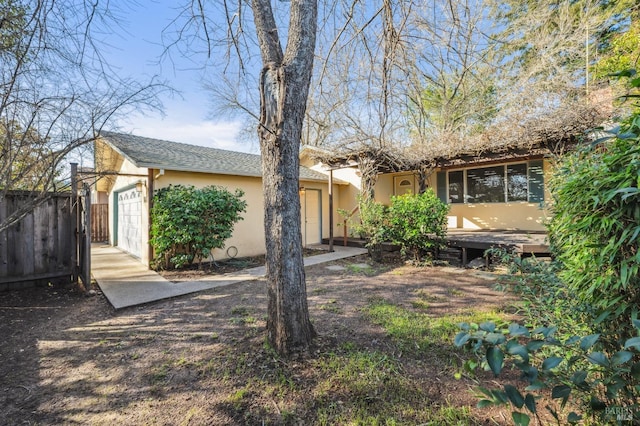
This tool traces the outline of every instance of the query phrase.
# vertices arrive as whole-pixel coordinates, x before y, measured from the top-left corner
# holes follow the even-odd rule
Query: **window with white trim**
[[[544,203],[544,187],[543,164],[542,159],[533,161],[513,163],[496,166],[483,167],[437,172],[437,192],[441,200],[450,203],[491,203],[520,202]]]

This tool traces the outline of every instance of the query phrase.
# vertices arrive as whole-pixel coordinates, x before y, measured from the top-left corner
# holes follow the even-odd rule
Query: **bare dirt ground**
[[[0,293],[0,424],[85,425],[201,425],[320,424],[318,406],[340,408],[350,396],[338,389],[320,391],[327,358],[346,345],[368,351],[378,351],[399,360],[404,375],[411,375],[428,407],[471,407],[471,424],[508,424],[511,417],[507,409],[476,410],[477,399],[472,390],[479,382],[468,378],[454,379],[461,359],[451,359],[450,350],[434,348],[431,357],[404,356],[382,328],[368,320],[361,310],[375,297],[412,309],[416,294],[430,294],[429,312],[433,317],[473,309],[511,309],[512,296],[492,289],[494,283],[469,271],[434,267],[419,268],[398,264],[374,265],[373,269],[353,265],[369,261],[365,256],[306,268],[310,313],[318,336],[311,351],[291,359],[280,359],[265,343],[266,290],[264,280],[249,282],[115,312],[100,293],[90,298],[68,288],[40,288]],[[488,383],[493,378],[483,375],[479,383]]]

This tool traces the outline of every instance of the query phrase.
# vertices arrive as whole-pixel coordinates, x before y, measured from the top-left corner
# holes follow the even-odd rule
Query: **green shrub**
[[[433,191],[430,189],[419,195],[408,194],[392,197],[390,206],[388,211],[387,234],[392,243],[400,246],[403,257],[412,256],[413,260],[419,261],[424,252],[440,247],[446,235],[446,230],[448,206],[440,201]]]
[[[156,267],[179,268],[209,257],[213,249],[223,248],[226,240],[231,237],[234,224],[242,219],[240,213],[246,211],[246,202],[240,198],[245,194],[237,188],[234,193],[220,187],[210,186],[199,189],[192,186],[175,185],[160,189],[155,192],[152,210],[151,243],[154,249]]]
[[[558,339],[556,335],[557,328],[552,326],[533,329],[514,323],[505,329],[499,329],[492,321],[479,324],[460,324],[462,331],[455,336],[454,343],[457,347],[465,346],[482,355],[482,362],[467,361],[465,369],[472,373],[478,365],[483,365],[498,377],[509,359],[520,372],[527,384],[522,393],[516,386],[508,384],[495,389],[477,388],[483,396],[477,406],[482,407],[493,405],[511,405],[513,424],[527,426],[532,416],[540,423],[538,401],[540,394],[549,394],[558,404],[545,406],[559,423],[577,423],[583,420],[581,412],[592,414],[597,424],[611,424],[621,420],[636,424],[640,419],[640,404],[637,397],[640,377],[640,337],[634,337],[622,342],[620,350],[611,353],[604,351],[600,334],[573,336],[565,340]],[[640,333],[640,321],[634,319],[629,326]],[[569,401],[573,403],[570,408],[578,409],[565,414],[561,411],[566,408]]]
[[[377,261],[381,260],[382,249],[382,245],[387,239],[387,207],[370,199],[365,200],[362,198],[359,199],[359,217],[360,221],[355,223],[353,227],[354,232],[358,234],[366,240],[366,246],[373,260]]]
[[[558,167],[550,186],[554,198],[553,217],[549,224],[550,242],[557,261],[547,267],[523,262],[516,264],[524,275],[522,284],[515,286],[525,301],[521,312],[525,317],[525,325],[513,324],[506,330],[499,329],[492,323],[460,325],[463,330],[455,338],[456,346],[466,346],[483,355],[484,365],[498,375],[509,359],[529,383],[523,393],[512,384],[496,389],[480,389],[485,398],[478,405],[509,404],[514,408],[512,419],[516,425],[528,425],[531,416],[538,417],[537,394],[546,390],[560,404],[547,407],[559,422],[579,423],[585,414],[592,416],[596,424],[629,422],[636,424],[640,419],[640,277],[638,273],[640,262],[640,113],[636,110],[610,137],[600,139],[588,147],[565,157]],[[575,410],[564,416],[561,412],[570,399]],[[634,88],[640,87],[640,77],[631,81]],[[468,363],[468,371],[478,364]]]

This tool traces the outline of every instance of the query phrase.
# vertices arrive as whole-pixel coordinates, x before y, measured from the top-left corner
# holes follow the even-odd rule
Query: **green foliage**
[[[154,248],[157,265],[167,268],[174,267],[179,268],[208,257],[213,249],[224,247],[224,241],[231,237],[234,224],[242,219],[240,213],[246,211],[246,202],[241,199],[244,194],[239,188],[233,193],[221,187],[211,186],[199,189],[192,186],[175,185],[156,190],[152,211],[151,243]]]
[[[557,339],[557,327],[540,327],[533,329],[514,323],[501,330],[491,321],[480,324],[470,323],[459,324],[463,330],[454,337],[454,345],[468,347],[478,354],[483,354],[482,364],[498,376],[509,360],[521,373],[528,385],[524,389],[524,394],[513,385],[506,385],[496,389],[478,388],[483,398],[478,403],[479,407],[509,404],[513,407],[512,419],[516,425],[528,425],[533,415],[540,422],[537,398],[550,390],[551,399],[558,401],[556,406],[546,406],[556,420],[573,424],[582,420],[584,414],[592,414],[599,424],[617,420],[615,413],[621,409],[636,421],[640,420],[640,403],[638,397],[640,390],[640,338],[636,337],[626,340],[620,350],[611,353],[603,351],[604,345],[599,334],[572,336],[565,340]],[[562,414],[570,400],[575,408],[582,409],[582,414],[572,411]],[[468,372],[473,372],[479,363],[471,361],[464,365]],[[640,334],[640,321],[634,320],[631,325]]]
[[[640,21],[635,21],[629,29],[625,32],[614,35],[607,45],[607,49],[604,53],[604,55],[595,66],[596,78],[605,78],[610,74],[614,73],[622,69],[628,69],[634,67],[640,53],[640,46],[638,42],[640,35]]]
[[[387,241],[400,246],[403,258],[410,254],[414,260],[419,261],[421,256],[425,252],[439,247],[443,242],[446,232],[446,216],[448,212],[448,206],[440,201],[431,189],[419,195],[409,194],[391,197],[391,205],[388,207],[372,200],[359,199],[360,222],[354,225],[354,231],[359,234],[367,240],[367,247],[375,261],[380,256],[382,243]]]
[[[511,273],[517,273],[513,287],[523,300],[519,308],[526,324],[511,324],[508,329],[500,329],[493,324],[461,324],[462,330],[454,339],[455,345],[469,347],[482,355],[482,364],[496,375],[507,365],[515,365],[529,385],[522,391],[508,384],[498,389],[480,389],[483,398],[478,405],[512,404],[514,424],[524,425],[539,414],[536,402],[538,393],[547,392],[558,404],[547,407],[558,422],[577,423],[587,414],[598,424],[625,420],[640,421],[640,323],[638,316],[640,289],[638,238],[640,232],[640,115],[634,112],[611,137],[600,139],[587,148],[567,157],[559,166],[550,186],[554,197],[553,218],[549,225],[550,239],[557,261],[547,263],[509,258],[507,253],[491,253],[495,256],[511,263]],[[637,91],[640,81],[630,69],[617,74],[632,78],[630,86]],[[468,363],[466,370],[471,372],[479,363]],[[576,412],[562,413],[569,403]]]
[[[589,304],[579,302],[574,292],[557,276],[562,265],[556,261],[540,260],[534,257],[528,258],[522,258],[518,255],[502,249],[491,249],[486,251],[494,261],[507,265],[509,273],[501,281],[507,284],[509,288],[519,296],[518,313],[525,318],[525,325],[533,329],[551,324],[555,324],[558,328],[556,335],[561,339],[566,339],[576,334],[588,334],[597,315],[595,311]]]
[[[359,212],[360,222],[353,225],[354,232],[361,235],[367,241],[366,245],[372,258],[377,261],[381,259],[382,244],[386,241],[387,237],[386,233],[387,211],[387,207],[370,199],[359,198]]]
[[[419,261],[422,253],[439,247],[443,242],[446,232],[448,206],[440,201],[433,191],[430,189],[419,195],[407,194],[392,197],[390,206],[388,211],[387,234],[391,242],[400,246],[404,258],[410,253],[415,261]]]
[[[550,183],[554,198],[553,217],[549,225],[550,239],[557,258],[562,263],[561,278],[580,300],[593,306],[600,314],[605,315],[612,331],[619,331],[618,341],[629,337],[633,330],[626,327],[628,318],[640,305],[640,245],[640,115],[634,114],[614,134],[613,138],[604,140],[567,157]]]

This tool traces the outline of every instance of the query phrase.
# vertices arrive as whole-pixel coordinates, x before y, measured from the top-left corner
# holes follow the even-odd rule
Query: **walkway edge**
[[[167,280],[155,271],[149,270],[135,258],[112,246],[93,244],[92,249],[92,275],[105,296],[115,309],[121,309],[174,297],[253,280],[265,277],[266,270],[264,266],[244,270],[228,274],[204,277],[196,281],[174,283]],[[305,267],[356,256],[367,253],[366,249],[351,247],[336,247],[335,251],[304,258]]]

